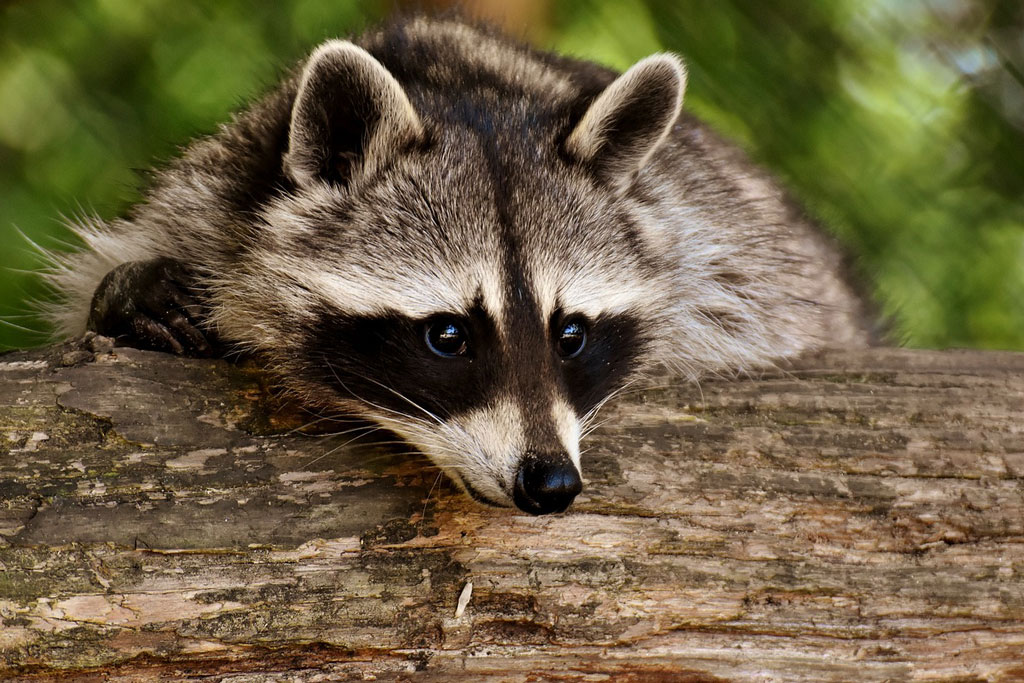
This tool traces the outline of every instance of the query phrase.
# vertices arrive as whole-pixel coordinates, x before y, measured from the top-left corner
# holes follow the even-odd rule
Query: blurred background
[[[768,167],[852,255],[856,271],[888,320],[894,341],[914,346],[1024,349],[1024,4],[1017,0],[826,0],[810,3],[729,0],[480,0],[461,4],[535,44],[623,69],[648,53],[668,49],[684,55],[691,71],[686,105]],[[0,0],[0,348],[41,343],[40,324],[27,316],[29,299],[44,295],[32,271],[41,266],[29,240],[48,248],[71,248],[75,242],[60,217],[92,213],[111,219],[138,198],[146,180],[140,171],[169,158],[194,135],[209,132],[232,111],[273,84],[283,69],[324,38],[349,35],[395,10],[396,1],[300,0],[255,3],[235,0]],[[420,0],[413,9],[445,6],[450,3]]]

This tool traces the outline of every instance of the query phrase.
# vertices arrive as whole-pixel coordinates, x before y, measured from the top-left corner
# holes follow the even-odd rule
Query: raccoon
[[[537,514],[563,512],[582,489],[579,442],[585,426],[603,403],[654,363],[668,364],[686,378],[749,369],[824,346],[857,346],[869,342],[861,301],[842,277],[835,248],[795,211],[773,181],[681,108],[687,78],[683,61],[671,54],[654,54],[620,74],[597,65],[539,51],[462,20],[419,17],[391,23],[352,40],[331,40],[317,47],[281,84],[157,174],[144,200],[114,222],[86,221],[76,227],[86,249],[59,257],[47,277],[59,296],[51,315],[62,334],[90,329],[128,345],[190,355],[250,354],[262,360],[300,400],[370,419],[417,447],[475,500]]]

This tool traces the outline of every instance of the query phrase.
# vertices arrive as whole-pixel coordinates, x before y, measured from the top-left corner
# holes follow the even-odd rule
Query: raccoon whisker
[[[430,498],[435,488],[441,480],[444,474],[443,471],[439,470],[424,500],[424,504],[421,513],[421,520],[425,520],[426,516],[427,508],[429,504]],[[439,493],[438,498],[438,505],[441,501],[440,494],[440,489],[438,489]]]
[[[440,444],[432,444],[429,450],[430,452],[429,457],[436,461],[445,462],[444,458],[449,457],[460,459],[465,456],[463,452]],[[427,449],[421,449],[418,444],[407,441],[393,443],[404,443],[418,449],[416,452],[422,455],[428,455]]]
[[[430,451],[434,456],[435,460],[443,461],[445,457],[450,456],[453,458],[461,459],[464,455],[461,451],[456,451],[455,449],[435,443]]]
[[[439,466],[455,469],[467,469],[469,467],[459,459],[460,454],[453,451],[437,454],[433,458],[433,462]]]
[[[275,413],[279,413],[287,407],[284,402],[287,396],[292,393],[289,389],[282,387],[276,387],[271,389],[270,393],[276,399],[282,403],[276,408]],[[297,407],[301,412],[322,419],[331,419],[331,415],[326,415],[318,410],[314,410],[314,406],[308,406],[298,402]]]
[[[399,398],[407,402],[434,420],[441,431],[448,434],[462,438],[453,440],[473,441],[471,437],[464,429],[457,425],[445,422],[438,416],[403,394],[381,382],[369,377],[359,375],[360,378],[370,382],[390,392]],[[447,451],[458,457],[462,457],[463,453],[459,451],[455,451],[441,446],[432,439],[431,449],[431,453],[436,453],[439,451]]]
[[[382,440],[377,440],[375,439],[367,442],[366,446],[370,447],[379,446],[399,445],[400,444],[409,445],[409,442],[403,438],[396,438],[398,439]],[[381,427],[380,431],[392,431],[385,427]]]
[[[442,472],[449,471],[461,472],[466,471],[474,471],[472,467],[438,458],[429,459],[429,464]],[[416,450],[409,450],[392,452],[374,458],[368,459],[362,462],[371,463],[389,457],[405,457],[424,456],[423,452]]]
[[[593,410],[587,413],[579,419],[579,424],[581,433],[586,430],[587,427],[590,423],[595,417],[597,412]]]
[[[441,425],[445,424],[443,420],[435,414],[417,403],[400,392],[375,379],[362,375],[358,375],[359,378],[372,383],[390,392],[399,398],[405,401],[425,414]]]
[[[449,472],[455,472],[459,473],[473,471],[473,468],[464,465],[450,464],[439,465],[435,464],[435,467],[441,470],[442,473]],[[411,452],[405,455],[413,454]]]
[[[361,379],[368,381],[390,392],[399,398],[405,401],[434,420],[442,432],[454,435],[462,438],[459,440],[467,440],[472,441],[471,437],[464,429],[457,425],[446,422],[434,413],[398,391],[375,379],[361,375],[356,375]],[[435,442],[431,449],[433,453],[440,448]],[[405,415],[411,418],[414,416]]]
[[[379,454],[378,455],[360,460],[360,464],[370,464],[385,459],[406,456],[424,456],[425,454],[419,450],[406,450],[402,451],[391,451]],[[349,445],[363,435],[359,435],[345,443],[335,447],[325,453],[320,455],[305,465],[308,466],[328,456]],[[368,444],[370,446],[390,446],[399,445],[410,446],[409,442],[403,439],[398,440],[380,441],[374,441]],[[448,462],[443,458],[450,453],[446,453],[441,457],[436,457],[432,460],[439,460],[442,462]],[[452,450],[450,454],[453,458],[458,453]]]
[[[627,390],[622,391],[619,395],[632,395],[646,391],[653,390],[660,390],[677,388],[681,385],[677,383],[665,384],[656,384],[642,383]],[[690,380],[683,380],[684,382],[688,382]]]
[[[322,433],[302,434],[307,437],[319,439],[343,436],[354,433],[358,431],[363,431],[366,435],[382,428],[381,427],[372,425],[367,425],[339,431]],[[306,427],[311,426],[316,423],[314,422],[302,427],[293,430],[288,434],[293,434],[300,431]]]
[[[436,477],[434,478],[430,487],[424,499],[424,503],[421,512],[421,521],[425,519],[428,505],[432,494],[435,488],[443,476],[443,472],[439,470]]]
[[[681,381],[677,383],[659,384],[648,384],[641,381],[644,378],[638,378],[637,382],[640,384],[627,390],[617,393],[616,396],[634,396],[649,391],[653,391],[679,389],[682,383],[688,384],[692,384],[699,389],[699,382],[695,380],[687,378],[680,378]]]
[[[372,441],[366,444],[368,447],[379,446],[390,446],[403,445],[408,446],[412,445],[415,449],[415,445],[404,439],[396,439],[398,440],[378,441]],[[457,455],[457,451],[452,450],[443,452],[445,455],[450,454],[453,456]],[[415,450],[410,453],[422,455],[426,455],[422,450]],[[398,451],[392,451],[384,454],[385,457],[395,455]]]
[[[375,446],[391,446],[400,445],[409,446],[409,441],[402,439],[390,439],[386,441],[379,441],[371,438],[365,445],[369,449],[374,449]],[[394,456],[398,451],[386,450],[382,453],[368,458],[361,458],[358,463],[367,463]],[[356,440],[365,436],[365,434],[358,434],[350,441],[342,444],[336,448],[341,449]],[[389,431],[383,428],[382,431]]]
[[[381,428],[375,425],[361,425],[347,430],[317,434],[305,434],[303,435],[312,438],[326,438],[346,435],[354,432],[358,430],[367,430],[368,433]],[[299,433],[303,430],[323,422],[332,421],[327,417],[323,417],[306,423],[290,430],[282,434],[282,436],[292,436]]]
[[[581,441],[585,439],[589,438],[592,433],[604,425],[614,421],[615,418],[609,418],[591,426],[581,434]]]
[[[371,456],[359,458],[358,462],[352,464],[361,467],[368,467],[382,462],[393,461],[397,464],[404,458],[420,457],[424,457],[420,451],[416,450],[391,450],[389,449],[382,452],[376,452]],[[395,441],[389,443],[395,445],[408,445],[407,443]],[[432,466],[433,461],[429,461]]]
[[[490,464],[484,454],[474,449],[469,452],[459,451],[438,443],[435,432],[439,431],[461,437],[461,441],[473,441],[469,434],[459,426],[446,423],[437,416],[410,399],[379,381],[363,376],[359,378],[380,386],[406,401],[435,420],[436,424],[422,418],[377,404],[355,394],[338,375],[328,358],[324,355],[323,360],[340,386],[357,400],[377,411],[371,418],[405,437],[403,432],[426,435],[430,448],[424,448],[413,439],[413,445],[421,449],[413,453],[420,455],[426,455],[439,467],[450,472],[475,471],[486,470]],[[468,454],[479,463],[475,467],[465,462]],[[330,452],[317,458],[327,457]]]
[[[350,389],[338,375],[333,366],[327,358],[323,356],[323,360],[332,373],[339,385],[347,391],[356,400],[384,413],[389,413],[401,416],[401,418],[414,421],[424,425],[433,425],[426,420],[415,416],[385,407],[370,401],[358,395]]]
[[[588,413],[589,417],[595,414],[610,401],[627,391],[628,389],[639,381],[640,377],[634,377],[622,384],[622,385],[611,392],[604,398],[593,408]]]
[[[304,465],[307,468],[319,461],[335,453],[362,437],[365,435],[361,433],[337,446],[332,448],[325,453],[315,458]]]
[[[320,421],[326,421],[350,424],[354,422],[364,422],[365,420],[356,416],[351,416],[339,414],[326,414],[316,411],[301,404],[297,405],[301,411],[317,418],[318,419],[308,424],[314,424]],[[285,388],[275,394],[279,397],[289,393]],[[284,406],[278,407],[278,412],[284,408]]]
[[[384,461],[393,460],[397,461],[403,458],[419,456],[423,458],[423,454],[417,450],[398,450],[386,449],[386,450],[375,452],[373,455],[362,457],[354,464],[361,467],[375,464]],[[403,445],[408,446],[409,444],[403,441],[384,442],[388,445]]]
[[[586,429],[581,432],[580,440],[588,437],[592,432],[604,425],[611,422],[615,419],[613,416],[596,423],[588,425]]]
[[[381,411],[383,413],[374,415],[373,419],[384,424],[394,424],[406,430],[421,433],[421,432],[430,433],[427,430],[435,428],[433,424],[419,418],[412,416],[380,406],[372,406]],[[399,431],[399,435],[403,436]]]
[[[448,462],[455,462],[460,463],[464,462],[467,455],[465,451],[459,450],[437,442],[430,435],[426,435],[427,437],[426,443],[420,440],[413,438],[405,439],[405,444],[415,449],[419,454],[428,456],[435,464],[442,464]],[[450,461],[446,458],[452,458],[455,460]]]
[[[429,448],[422,448],[420,453],[429,456],[436,460],[440,459],[444,455],[449,455],[455,458],[461,458],[465,456],[464,452],[449,447],[438,443],[430,432],[424,432],[423,428],[421,424],[411,423],[389,416],[381,415],[376,418],[386,424],[396,424],[409,432],[426,435],[430,442]],[[413,441],[413,445],[419,447],[414,440],[406,440]],[[444,428],[448,425],[440,425]],[[399,435],[405,437],[400,432]]]
[[[620,387],[614,390],[607,396],[600,401],[583,416],[580,421],[581,436],[581,440],[591,433],[595,427],[590,427],[591,422],[605,405],[614,398],[624,393],[626,389],[637,382],[640,378],[633,378],[625,383]]]
[[[433,428],[434,424],[425,419],[375,403],[350,392],[354,398],[377,412],[369,414],[371,419],[378,421],[388,419],[405,426],[420,426]]]

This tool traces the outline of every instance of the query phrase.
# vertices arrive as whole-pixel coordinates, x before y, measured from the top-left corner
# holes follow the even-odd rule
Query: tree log
[[[376,434],[350,441],[360,425],[306,415],[276,398],[259,369],[126,349],[110,352],[93,342],[95,353],[70,345],[0,357],[0,679],[312,681],[359,679],[446,681],[504,680],[763,681],[1024,681],[1024,353],[879,350],[823,353],[755,377],[690,384],[669,380],[622,397],[603,411],[604,424],[585,442],[585,490],[567,514],[539,517],[479,506],[454,490],[424,459]]]

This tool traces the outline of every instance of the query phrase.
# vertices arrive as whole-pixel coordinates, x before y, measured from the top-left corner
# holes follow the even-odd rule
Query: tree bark
[[[704,382],[700,387],[674,381],[623,396],[603,411],[604,424],[585,442],[585,490],[567,514],[541,517],[479,507],[451,488],[426,461],[376,433],[349,443],[359,423],[319,421],[332,436],[295,429],[318,419],[277,400],[259,369],[125,349],[110,354],[93,340],[94,353],[67,346],[0,356],[0,679],[37,680],[61,675],[89,680],[167,680],[306,681],[363,679],[443,681],[611,680],[766,681],[1024,680],[1024,353],[876,350],[824,353],[757,377]],[[472,591],[461,615],[455,613],[469,582]]]

